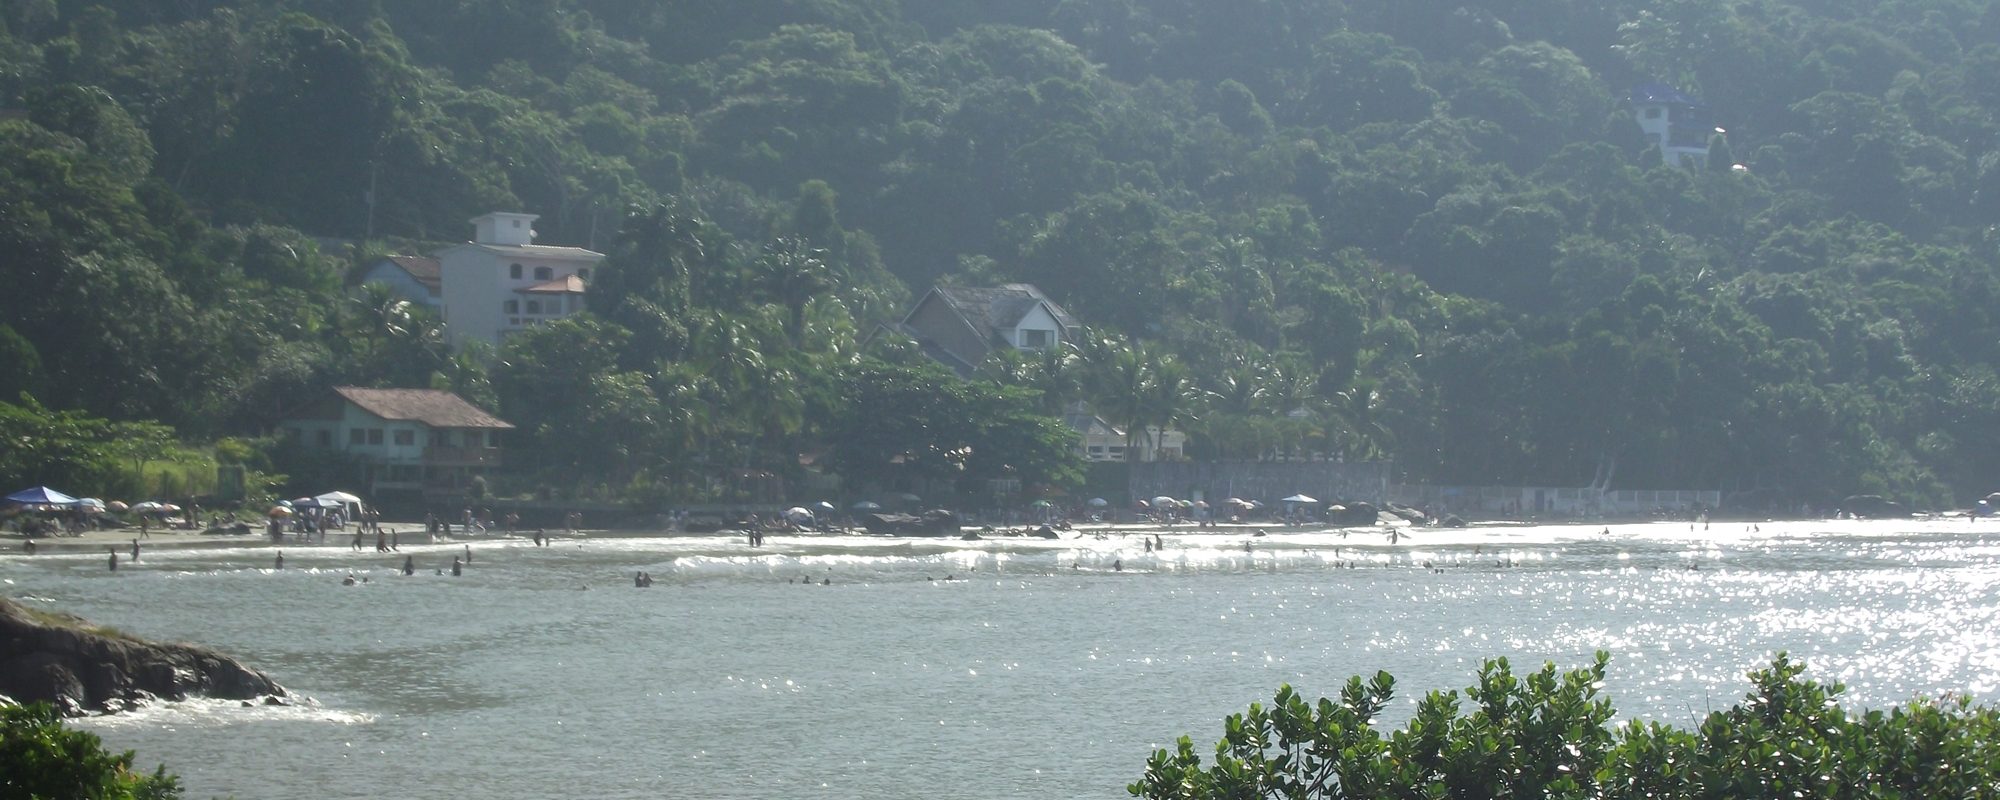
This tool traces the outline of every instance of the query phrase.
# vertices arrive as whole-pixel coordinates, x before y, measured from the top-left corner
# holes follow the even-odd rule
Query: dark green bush
[[[1600,652],[1590,667],[1561,673],[1551,664],[1523,678],[1514,675],[1505,659],[1487,661],[1467,692],[1432,692],[1406,726],[1385,735],[1372,724],[1394,694],[1392,677],[1351,678],[1339,699],[1309,703],[1285,685],[1271,703],[1228,718],[1212,765],[1204,766],[1188,737],[1150,757],[1144,777],[1128,789],[1146,798],[1328,800],[1351,798],[1646,798],[1653,800],[1748,798],[2000,798],[2000,716],[1961,698],[1913,701],[1907,708],[1850,715],[1836,702],[1844,687],[1805,680],[1802,667],[1780,653],[1769,668],[1750,673],[1753,689],[1739,705],[1709,715],[1695,731],[1635,722],[1614,728],[1612,704],[1598,695],[1609,656]]]
[[[150,775],[132,771],[133,752],[114,754],[104,749],[101,740],[94,734],[65,728],[53,706],[43,703],[26,706],[0,704],[0,800],[68,800],[75,797],[96,800],[167,800],[182,797],[178,779],[160,767]]]

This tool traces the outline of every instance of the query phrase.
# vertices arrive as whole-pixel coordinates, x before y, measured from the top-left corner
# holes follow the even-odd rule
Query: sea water
[[[2000,526],[1954,521],[1651,524],[1418,530],[1392,538],[1379,530],[1167,533],[1163,552],[1147,553],[1139,535],[971,541],[869,537],[771,537],[761,549],[723,535],[594,537],[539,548],[526,541],[477,541],[463,577],[448,572],[463,543],[411,546],[387,555],[335,547],[285,547],[286,570],[273,571],[270,547],[148,552],[113,574],[97,555],[0,556],[0,592],[145,637],[204,643],[237,656],[313,702],[288,708],[193,700],[78,722],[148,766],[165,762],[197,797],[1006,798],[1120,797],[1150,753],[1187,734],[1204,753],[1220,735],[1222,719],[1290,683],[1309,696],[1335,694],[1350,675],[1391,671],[1400,689],[1388,723],[1400,723],[1426,690],[1465,688],[1483,659],[1505,656],[1519,669],[1584,666],[1600,648],[1613,654],[1606,690],[1624,717],[1684,724],[1736,702],[1748,688],[1744,675],[1784,650],[1809,664],[1809,677],[1846,683],[1850,709],[1953,693],[2000,702]],[[656,578],[651,589],[632,586],[639,570]],[[407,554],[419,573],[399,574]]]

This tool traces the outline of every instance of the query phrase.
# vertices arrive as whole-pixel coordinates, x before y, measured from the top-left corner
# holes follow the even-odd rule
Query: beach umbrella
[[[157,513],[164,510],[165,506],[157,501],[146,501],[130,506],[129,510],[135,513],[144,514]]]
[[[1039,508],[1048,508],[1053,505],[1047,499],[1039,499],[1030,504],[1034,507]]]
[[[268,516],[275,517],[285,517],[290,516],[295,513],[291,507],[280,505],[272,507],[268,512]]]
[[[1088,506],[1100,508],[1108,506],[1108,501],[1100,497],[1096,497],[1087,501]]]
[[[129,509],[128,504],[122,501],[114,501],[107,504],[108,511],[121,512]]]
[[[814,508],[820,511],[831,513],[837,511],[837,509],[831,502],[822,500],[815,504]]]
[[[789,521],[795,524],[807,524],[813,521],[814,517],[811,511],[803,507],[794,507],[786,509],[782,515]]]
[[[1193,503],[1195,507],[1204,509],[1209,508],[1209,504],[1204,500],[1198,500]]]
[[[1147,508],[1151,506],[1146,500],[1142,500],[1135,501],[1136,506],[1142,508]]]
[[[95,498],[82,498],[77,501],[77,505],[99,510],[103,510],[107,507],[102,500]]]
[[[1314,498],[1301,494],[1297,494],[1285,498],[1280,502],[1293,503],[1311,504],[1319,502]]]
[[[883,506],[871,501],[862,501],[854,504],[851,509],[861,511],[871,511],[880,510]]]
[[[183,511],[180,506],[172,504],[162,504],[160,510],[169,513],[173,513]]]
[[[45,486],[38,486],[22,490],[6,496],[5,501],[12,503],[39,505],[64,506],[76,504],[77,499],[64,493],[49,488]]]
[[[1155,507],[1163,507],[1168,508],[1177,507],[1178,503],[1175,499],[1169,496],[1157,496],[1151,499],[1151,504]]]
[[[324,500],[330,500],[344,504],[359,504],[363,502],[359,496],[343,491],[332,491],[316,496],[315,499]]]

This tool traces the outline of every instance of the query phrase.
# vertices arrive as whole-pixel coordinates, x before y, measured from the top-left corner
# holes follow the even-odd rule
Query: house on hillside
[[[474,240],[438,251],[443,316],[448,340],[456,347],[473,340],[499,345],[508,334],[584,311],[587,283],[604,254],[581,248],[534,244],[533,214],[494,212],[473,219]]]
[[[935,287],[920,298],[898,323],[884,327],[912,338],[927,356],[955,371],[960,377],[970,378],[991,353],[1006,348],[1038,352],[1061,346],[1083,334],[1082,324],[1032,284],[1007,284],[995,288]],[[1182,459],[1186,435],[1178,430],[1151,428],[1130,447],[1125,432],[1093,413],[1085,403],[1077,402],[1068,409],[1063,419],[1075,436],[1074,450],[1085,460],[1111,462],[1173,460]]]
[[[441,308],[442,301],[440,261],[425,256],[391,255],[376,261],[361,271],[357,285],[384,285],[403,298],[436,311]]]
[[[1709,108],[1705,103],[1665,84],[1649,83],[1636,86],[1628,99],[1636,120],[1649,143],[1658,147],[1666,165],[1698,169],[1706,164],[1709,142],[1713,135],[1722,131],[1715,125]]]
[[[386,493],[405,493],[447,496],[462,494],[474,478],[502,465],[501,433],[515,427],[448,391],[424,389],[377,389],[341,386],[316,403],[288,415],[278,426],[281,433],[308,449],[341,453],[361,464],[363,485],[376,500]]]
[[[1031,284],[1008,284],[993,288],[937,287],[923,295],[900,322],[887,327],[912,337],[927,355],[968,378],[989,354],[1000,348],[1038,351],[1053,348],[1081,333],[1081,326],[1076,319]]]

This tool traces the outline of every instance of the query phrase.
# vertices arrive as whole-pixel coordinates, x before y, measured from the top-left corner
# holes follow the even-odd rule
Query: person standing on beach
[[[109,549],[108,567],[109,571],[116,572],[118,568],[118,556],[115,550]]]
[[[383,532],[379,530],[376,533],[376,552],[388,552],[388,548],[385,536]]]
[[[146,514],[141,514],[139,518],[141,534],[145,538],[150,538],[150,519]]]
[[[464,550],[464,562],[469,565],[473,559],[468,543]]]
[[[389,534],[389,549],[392,551],[399,551],[399,538],[396,529],[390,529]]]

